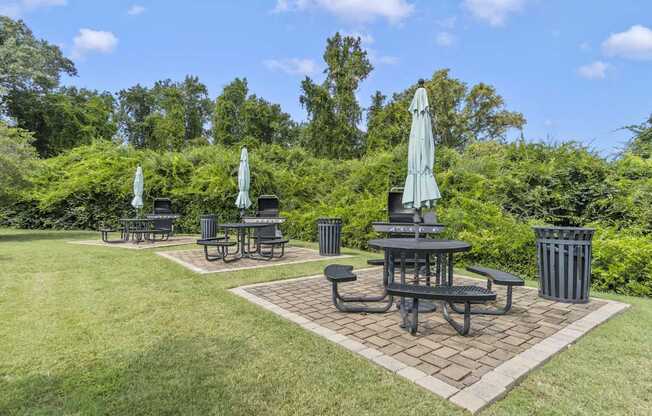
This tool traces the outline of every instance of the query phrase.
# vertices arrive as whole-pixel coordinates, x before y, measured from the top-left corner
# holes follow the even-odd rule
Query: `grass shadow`
[[[70,240],[86,238],[95,234],[87,231],[40,231],[18,230],[13,230],[9,232],[5,230],[0,230],[0,243],[5,242],[33,242],[41,240]]]
[[[4,377],[0,378],[0,390],[4,392],[0,398],[0,414],[6,415],[31,414],[119,414],[142,415],[187,414],[245,414],[253,409],[247,409],[247,395],[234,394],[240,389],[256,389],[241,379],[234,392],[234,377],[236,381],[242,365],[255,358],[255,351],[249,346],[246,338],[216,337],[166,338],[144,351],[101,361],[91,359],[92,364],[86,367],[77,365],[68,371],[36,374],[23,377],[9,376],[6,368],[0,370]]]

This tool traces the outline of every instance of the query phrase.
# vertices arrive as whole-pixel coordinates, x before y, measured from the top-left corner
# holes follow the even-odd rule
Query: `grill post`
[[[592,238],[595,229],[571,227],[533,227],[536,237],[537,263],[539,275],[539,295],[546,299],[569,303],[587,303],[589,299],[591,280]]]
[[[342,218],[319,218],[317,221],[319,245],[319,252],[320,256],[335,256],[340,255],[341,239],[341,234]]]

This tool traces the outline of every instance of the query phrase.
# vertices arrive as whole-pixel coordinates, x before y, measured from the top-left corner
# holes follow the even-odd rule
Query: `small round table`
[[[225,234],[229,230],[237,230],[238,236],[238,246],[237,250],[238,258],[243,258],[260,259],[256,256],[254,256],[250,250],[249,237],[249,229],[256,229],[270,226],[270,224],[262,223],[223,223],[221,224],[217,224],[217,228],[225,229]]]
[[[420,268],[416,260],[412,282],[418,284],[423,281],[427,285],[432,285],[432,272],[431,267],[434,261],[435,270],[434,277],[434,285],[453,285],[454,254],[469,251],[472,246],[467,242],[455,240],[440,240],[425,238],[386,238],[370,240],[367,244],[371,247],[384,250],[385,256],[383,270],[383,281],[394,282],[396,259],[400,259],[400,280],[401,284],[406,284],[406,259],[411,256],[415,257],[420,256],[425,258],[425,275],[420,277]],[[398,306],[402,315],[408,313],[411,306],[407,304],[405,299],[401,298]],[[419,311],[431,312],[435,310],[434,303],[423,307],[419,306]]]

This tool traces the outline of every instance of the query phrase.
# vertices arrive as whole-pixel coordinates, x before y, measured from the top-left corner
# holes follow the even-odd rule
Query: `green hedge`
[[[594,253],[594,284],[596,288],[638,295],[651,295],[652,280],[650,224],[652,217],[652,162],[628,154],[614,161],[604,160],[581,146],[570,143],[557,146],[541,144],[484,142],[471,145],[463,152],[445,148],[438,149],[435,172],[443,196],[436,210],[441,222],[446,225],[445,237],[462,239],[471,242],[474,248],[460,259],[466,263],[480,263],[532,277],[536,275],[534,236],[530,226],[535,224],[572,225],[592,224],[598,228]],[[215,146],[195,147],[182,152],[160,153],[98,142],[40,162],[40,166],[34,174],[32,189],[13,205],[2,209],[0,220],[6,225],[29,228],[97,229],[102,223],[113,224],[121,217],[135,214],[129,205],[134,169],[140,162],[145,174],[145,211],[150,210],[152,197],[173,198],[175,210],[183,216],[178,227],[185,232],[198,232],[200,214],[215,213],[223,221],[236,219],[237,171],[240,149]],[[271,145],[250,149],[252,184],[251,195],[276,194],[281,199],[282,213],[289,219],[283,228],[286,234],[298,239],[314,240],[316,236],[316,218],[336,215],[344,220],[343,241],[346,246],[365,249],[367,240],[375,237],[370,222],[385,219],[386,192],[390,187],[402,185],[406,171],[407,148],[401,145],[391,151],[370,154],[361,159],[341,161],[315,158],[301,148],[288,149]]]

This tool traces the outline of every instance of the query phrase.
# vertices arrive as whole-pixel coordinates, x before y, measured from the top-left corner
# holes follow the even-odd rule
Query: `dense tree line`
[[[77,72],[73,62],[65,58],[58,47],[36,38],[24,22],[0,16],[0,79],[1,115],[5,121],[33,133],[35,147],[40,157],[50,157],[94,140],[111,140],[141,148],[160,150],[180,150],[188,146],[216,143],[231,145],[279,144],[287,147],[301,146],[322,157],[343,159],[359,157],[367,152],[391,148],[407,140],[411,117],[407,110],[415,85],[395,95],[388,101],[380,91],[373,96],[370,108],[362,108],[356,97],[359,86],[374,69],[359,38],[337,34],[327,40],[323,58],[326,65],[323,82],[318,83],[307,76],[301,83],[300,102],[308,114],[307,123],[297,124],[281,107],[251,93],[246,79],[236,78],[225,86],[215,100],[210,99],[208,88],[195,76],[187,75],[183,81],[159,80],[151,86],[137,85],[114,93],[60,86],[60,75],[76,76]],[[480,84],[471,87],[449,76],[448,70],[436,71],[426,85],[430,96],[434,130],[439,144],[460,148],[476,140],[503,138],[509,129],[522,127],[525,123],[523,115],[505,110],[503,100],[490,85]],[[366,111],[367,131],[360,129]]]

